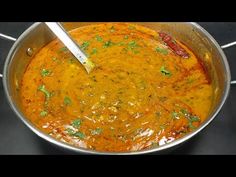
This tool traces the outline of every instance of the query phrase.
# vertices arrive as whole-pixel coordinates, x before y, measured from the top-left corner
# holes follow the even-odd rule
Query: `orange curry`
[[[59,40],[55,39],[43,48],[33,57],[24,74],[21,85],[22,109],[27,118],[38,128],[58,140],[79,147],[101,151],[118,152],[135,151],[162,145],[179,138],[192,131],[204,121],[208,115],[211,104],[212,86],[206,73],[204,67],[194,54],[184,45],[167,34],[138,25],[126,23],[104,23],[77,28],[70,33],[89,57],[95,63],[96,67],[89,75],[82,66],[63,45]]]

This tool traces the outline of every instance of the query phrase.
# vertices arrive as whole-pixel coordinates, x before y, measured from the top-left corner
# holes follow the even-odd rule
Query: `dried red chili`
[[[168,47],[172,49],[174,53],[184,58],[189,58],[190,56],[188,52],[183,48],[169,35],[165,33],[161,32],[159,32],[159,36],[161,37],[163,42],[165,42]]]

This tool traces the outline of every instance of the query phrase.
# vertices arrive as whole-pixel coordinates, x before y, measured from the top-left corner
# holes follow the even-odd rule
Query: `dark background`
[[[236,113],[235,109],[236,97],[236,86],[232,86],[229,96],[224,106],[221,111],[211,124],[189,141],[169,154],[236,154]],[[72,152],[68,152],[52,145],[40,138],[27,128],[13,112],[7,102],[3,89],[2,81],[0,83],[0,154],[73,154]],[[236,23],[228,22],[216,22],[212,23],[208,22],[198,23],[205,28],[218,42],[221,45],[231,42],[236,41]],[[26,22],[22,23],[20,22],[0,22],[0,32],[16,38],[28,27],[33,23]],[[236,46],[224,50],[228,59],[231,69],[232,79],[236,79],[236,61]],[[2,73],[4,61],[13,43],[13,42],[0,39],[0,73]]]

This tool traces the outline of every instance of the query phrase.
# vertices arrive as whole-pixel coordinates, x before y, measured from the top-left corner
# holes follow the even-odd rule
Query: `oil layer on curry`
[[[32,59],[24,74],[21,85],[22,108],[27,118],[42,131],[63,142],[79,147],[101,151],[118,152],[142,150],[165,144],[179,138],[192,131],[201,124],[207,116],[211,105],[212,86],[202,64],[197,58],[187,47],[164,32],[154,31],[146,27],[127,23],[104,23],[77,28],[70,32],[96,66],[95,70],[88,74],[79,63],[62,44],[59,40],[56,39],[41,49]]]

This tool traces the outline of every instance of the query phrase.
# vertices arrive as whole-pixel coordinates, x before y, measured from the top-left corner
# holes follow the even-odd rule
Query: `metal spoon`
[[[90,73],[95,66],[93,62],[89,60],[85,54],[84,53],[79,47],[79,45],[75,42],[73,40],[62,26],[60,23],[56,22],[45,22],[45,23],[49,28],[61,41],[69,50],[79,61],[85,68],[88,73]]]

